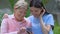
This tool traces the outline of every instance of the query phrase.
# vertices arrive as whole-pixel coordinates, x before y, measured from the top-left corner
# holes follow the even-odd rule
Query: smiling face
[[[42,10],[43,9],[32,7],[29,9],[31,10],[31,14],[35,16],[35,17],[39,17]]]
[[[17,2],[14,6],[14,16],[17,21],[19,21],[23,20],[26,14],[28,6],[28,3],[23,0],[22,1],[21,0],[17,1]]]
[[[14,8],[14,15],[16,19],[16,20],[20,21],[21,20],[25,17],[27,10],[27,6],[24,7]]]
[[[31,0],[30,3],[30,9],[33,16],[38,17],[42,14],[40,13],[43,13],[45,9],[45,8],[43,4],[40,0]]]

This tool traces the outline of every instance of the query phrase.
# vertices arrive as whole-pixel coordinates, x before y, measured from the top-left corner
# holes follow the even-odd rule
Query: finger
[[[46,13],[45,12],[45,9],[43,9],[43,13],[42,14]]]
[[[8,18],[8,14],[4,14],[3,17],[4,18]]]
[[[27,29],[25,27],[21,27],[21,29]]]
[[[26,28],[25,27],[21,27],[20,30],[20,31],[24,31],[22,32],[26,31]]]
[[[42,14],[46,13],[45,12],[45,10],[42,6],[43,12]]]

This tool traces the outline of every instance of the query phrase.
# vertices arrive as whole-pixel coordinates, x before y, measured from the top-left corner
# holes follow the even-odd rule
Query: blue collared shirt
[[[28,17],[28,18],[32,24],[32,30],[34,34],[43,34],[42,29],[40,23],[40,19],[38,18],[36,18],[32,15]],[[43,18],[44,24],[47,25],[53,25],[54,27],[54,22],[53,15],[51,14],[47,14],[49,15],[44,15]],[[52,27],[49,32],[49,34],[53,34]]]

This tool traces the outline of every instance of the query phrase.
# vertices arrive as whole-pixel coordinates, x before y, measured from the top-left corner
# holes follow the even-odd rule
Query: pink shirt
[[[11,18],[6,18],[2,20],[1,27],[1,34],[17,34],[17,33],[20,29],[22,27],[27,27],[25,28],[30,27],[31,27],[31,25],[29,21],[28,21],[24,18],[25,19],[21,22],[16,21],[14,17],[14,16]],[[25,34],[24,32],[23,34]]]

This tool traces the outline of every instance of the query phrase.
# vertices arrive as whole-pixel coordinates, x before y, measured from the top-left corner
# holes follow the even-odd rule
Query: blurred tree
[[[9,1],[11,5],[11,9],[13,14],[13,12],[14,4],[19,0],[9,0]]]
[[[42,2],[44,5],[48,3],[49,0],[42,0]]]

